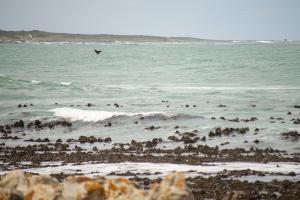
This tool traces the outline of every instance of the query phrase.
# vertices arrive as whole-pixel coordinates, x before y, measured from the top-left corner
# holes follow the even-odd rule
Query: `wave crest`
[[[138,113],[120,112],[100,111],[88,110],[84,110],[72,108],[64,107],[62,108],[58,108],[52,109],[49,111],[54,112],[54,116],[71,119],[69,120],[74,121],[94,122],[102,121],[113,117],[122,116],[136,116],[140,115],[145,116],[149,116],[157,114],[163,114],[159,112],[144,112]]]

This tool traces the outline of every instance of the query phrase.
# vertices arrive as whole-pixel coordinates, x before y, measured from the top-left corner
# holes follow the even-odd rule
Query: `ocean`
[[[164,139],[173,134],[177,125],[181,131],[199,130],[198,135],[207,137],[208,133],[218,127],[250,127],[250,133],[241,136],[208,138],[205,144],[222,148],[265,148],[269,147],[290,152],[300,152],[299,141],[283,140],[280,133],[293,130],[300,131],[300,125],[294,124],[292,120],[300,117],[300,110],[293,107],[300,104],[300,42],[255,42],[213,42],[191,43],[51,43],[0,44],[0,121],[2,125],[22,119],[26,123],[36,119],[46,121],[61,119],[70,120],[73,125],[71,129],[61,128],[37,131],[27,129],[22,131],[21,140],[0,140],[8,146],[29,145],[23,139],[49,138],[51,142],[60,138],[64,140],[81,136],[111,137],[113,142],[129,142],[133,139],[140,141],[150,140],[155,137]],[[234,122],[230,120],[237,118],[246,120],[252,117],[258,120]],[[153,125],[158,128],[152,131],[145,128]],[[164,148],[173,147],[173,143],[165,143]],[[85,144],[86,149],[92,148],[96,144]],[[102,54],[96,55],[94,49],[102,50]],[[98,144],[102,148],[107,148],[110,144]],[[254,134],[255,127],[260,129],[259,134]],[[251,142],[255,139],[260,140],[258,144]],[[111,127],[104,126],[111,121]],[[226,141],[227,145],[219,146]],[[93,106],[86,106],[89,102]]]

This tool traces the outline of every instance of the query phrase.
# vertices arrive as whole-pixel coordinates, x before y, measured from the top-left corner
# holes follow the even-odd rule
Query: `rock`
[[[21,108],[23,106],[20,104],[18,104],[18,108]]]
[[[179,142],[180,140],[175,136],[169,136],[168,139],[175,142]]]
[[[159,129],[161,127],[158,126],[156,127],[152,125],[152,126],[144,128],[147,130],[151,130],[151,131],[155,129]]]
[[[61,139],[57,139],[56,142],[57,143],[61,143],[63,141]]]
[[[14,128],[24,128],[24,121],[22,120],[18,120],[20,121],[15,122],[13,125]]]
[[[295,119],[293,123],[296,124],[300,124],[300,119],[298,117],[296,120]]]
[[[293,113],[289,112],[288,111],[287,115],[291,115]]]
[[[118,108],[121,106],[117,103],[114,103],[114,105],[117,109]]]
[[[254,143],[258,144],[260,141],[257,139],[253,141]]]
[[[221,104],[217,107],[226,107],[228,106],[224,105]]]
[[[296,131],[291,131],[287,132],[281,133],[281,136],[285,138],[283,139],[289,139],[294,140],[294,141],[299,139],[300,135],[300,133],[299,133]]]
[[[3,177],[0,182],[0,199],[29,199],[36,200],[40,199],[49,200],[70,200],[72,199],[83,200],[132,200],[187,200],[192,199],[191,193],[188,190],[184,174],[178,172],[167,175],[160,184],[156,183],[151,185],[150,190],[147,192],[138,188],[136,184],[124,178],[108,179],[103,177],[91,178],[83,176],[70,176],[64,179],[63,183],[61,185],[55,178],[48,176],[41,176],[29,174],[19,171],[12,171]],[[149,181],[145,184],[149,185]]]
[[[109,137],[108,137],[104,139],[104,142],[109,143],[113,140]]]
[[[294,108],[300,108],[300,105],[294,105]]]
[[[185,178],[183,173],[175,172],[177,173],[170,174],[166,176],[163,180],[160,185],[158,184],[154,184],[152,185],[148,195],[148,199],[155,200],[153,199],[164,200],[187,200],[192,199],[192,197],[188,191],[187,187],[186,186]]]
[[[111,127],[113,125],[111,124],[113,123],[109,122],[104,126],[107,127]]]
[[[24,172],[18,171],[12,171],[3,178],[0,183],[0,198],[4,193],[8,198],[3,199],[41,199],[48,200],[61,199],[62,195],[62,189],[61,184],[59,184],[57,180],[48,176],[37,176],[28,174],[24,174]]]

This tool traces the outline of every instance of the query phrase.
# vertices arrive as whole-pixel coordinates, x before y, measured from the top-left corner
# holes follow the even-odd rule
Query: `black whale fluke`
[[[99,50],[95,50],[97,49],[94,50],[97,55],[103,51]]]

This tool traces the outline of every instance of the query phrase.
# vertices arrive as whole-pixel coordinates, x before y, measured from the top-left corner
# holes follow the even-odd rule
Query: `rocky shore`
[[[38,119],[31,121],[20,119],[0,126],[0,150],[1,194],[0,199],[37,199],[43,195],[53,196],[57,199],[70,199],[68,195],[75,195],[71,192],[67,194],[66,189],[72,191],[69,186],[81,188],[80,199],[202,199],[300,199],[300,173],[297,167],[300,162],[300,153],[260,146],[263,129],[247,125],[260,120],[256,117],[238,118],[213,117],[209,120],[217,120],[242,124],[235,126],[216,127],[205,133],[201,132],[197,129],[187,130],[178,125],[171,127],[173,132],[164,137],[155,137],[145,140],[132,139],[128,142],[115,142],[112,136],[77,135],[71,138],[58,137],[40,133],[56,129],[68,132],[76,130],[76,124],[65,119],[48,120]],[[161,197],[163,191],[152,188],[161,188],[169,178],[162,179],[166,174],[158,170],[149,171],[127,170],[112,170],[106,173],[100,173],[104,177],[98,178],[103,163],[118,168],[121,163],[134,163],[144,164],[151,163],[160,165],[168,164],[192,166],[207,167],[208,171],[215,167],[222,169],[212,172],[191,169],[185,171],[186,179],[179,172],[168,176],[175,180],[179,177],[184,186],[173,195]],[[288,142],[299,142],[300,133],[296,130],[284,131],[279,134],[279,139]],[[251,144],[249,148],[242,147],[227,148],[235,138],[247,136],[252,135],[251,140],[240,140],[241,144]],[[233,163],[236,162],[258,164],[255,169],[245,167],[237,169],[233,167],[226,168],[225,164],[214,164],[218,163]],[[270,123],[288,123],[298,126],[298,118],[289,119],[285,120],[279,117],[270,117]],[[99,165],[99,170],[91,170],[87,173],[79,167],[75,170],[67,173],[60,169],[76,166],[90,167]],[[159,131],[164,127],[156,124],[150,125],[148,124],[141,128],[148,133]],[[100,124],[106,129],[113,128],[118,122],[107,120]],[[148,117],[138,116],[131,122],[138,126],[146,121]],[[215,146],[208,145],[209,141],[226,137],[227,140]],[[40,170],[44,168],[54,169],[46,178]],[[33,184],[19,187],[27,190],[16,191],[20,182]],[[47,187],[54,188],[51,194],[42,192]],[[173,191],[172,186],[175,182],[167,183],[169,190]],[[263,169],[264,165],[272,168],[268,170]],[[198,106],[186,104],[186,108]],[[227,108],[227,105],[219,105],[220,108]],[[15,170],[23,170],[28,172],[15,172]],[[133,192],[129,193],[123,194],[124,190]],[[178,171],[175,165],[175,169],[167,172]],[[111,181],[114,185],[107,188]],[[115,187],[122,191],[115,192]],[[287,163],[294,168],[286,167]],[[23,177],[23,181],[15,177]],[[114,107],[120,107],[115,102]],[[89,103],[87,107],[94,106]],[[29,133],[32,137],[26,137]],[[176,116],[170,119],[175,120]],[[114,177],[124,177],[119,179]]]

